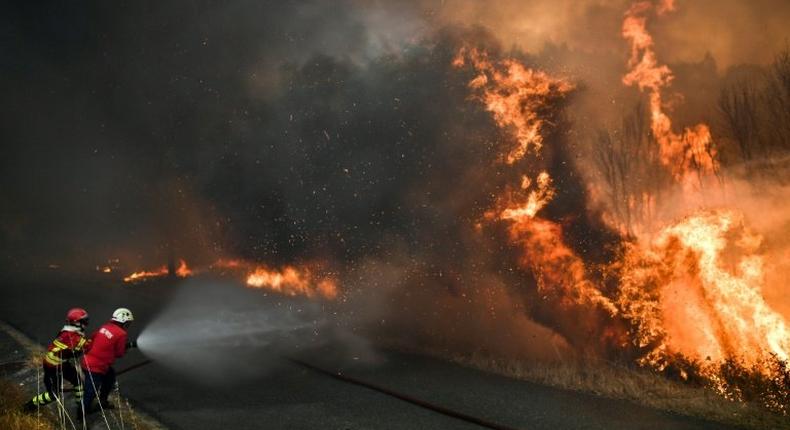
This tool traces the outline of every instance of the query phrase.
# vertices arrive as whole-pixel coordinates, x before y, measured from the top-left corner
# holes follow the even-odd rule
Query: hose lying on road
[[[286,357],[288,361],[299,366],[344,382],[349,383],[367,388],[438,413],[487,428],[495,430],[517,430],[516,428],[507,426],[492,422],[438,405],[404,394],[400,393],[384,387],[339,373],[330,371],[298,359],[291,357]],[[115,375],[120,375],[146,365],[152,362],[152,360],[145,360],[118,371]],[[67,389],[63,391],[71,391],[74,389]]]
[[[116,375],[120,375],[126,373],[130,371],[146,365],[152,362],[153,361],[149,359],[143,361],[127,367],[121,370],[116,372]]]
[[[298,359],[287,357],[288,361],[305,368],[345,382],[365,387],[369,389],[373,390],[438,413],[494,430],[517,430],[515,428],[495,423],[470,415],[460,412],[403,394],[375,384],[357,379],[340,373],[330,371]]]

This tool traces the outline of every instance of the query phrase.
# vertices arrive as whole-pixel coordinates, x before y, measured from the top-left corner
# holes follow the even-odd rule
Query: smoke
[[[3,188],[1,228],[4,260],[18,266],[41,265],[41,260],[67,267],[121,257],[131,265],[158,263],[171,252],[193,260],[238,250],[238,239],[248,237],[246,222],[284,210],[281,190],[254,160],[275,156],[264,148],[282,144],[283,116],[271,117],[287,94],[292,73],[285,68],[307,64],[318,55],[357,67],[400,47],[403,31],[413,35],[411,26],[382,26],[381,13],[367,13],[347,2],[337,5],[317,1],[296,3],[242,1],[226,6],[203,1],[189,6],[160,4],[152,8],[136,4],[79,8],[56,4],[8,5],[3,14],[3,26],[9,29],[9,42],[3,44],[3,57],[10,59],[0,67],[0,86],[15,103],[3,104],[3,140],[13,143],[3,147],[3,183],[16,185]],[[275,162],[292,167],[297,161],[282,153]],[[271,239],[282,246],[292,234],[286,231]],[[237,190],[233,196],[225,195],[230,187]],[[375,24],[381,31],[368,31]]]
[[[549,327],[530,318],[534,311],[536,300],[517,277],[447,265],[432,268],[418,259],[409,257],[401,250],[396,257],[385,261],[371,258],[363,260],[350,271],[345,287],[348,292],[343,304],[339,308],[343,327],[354,328],[376,344],[449,355],[457,353],[479,352],[501,356],[548,362],[574,358],[575,353],[566,339]],[[473,264],[483,264],[482,260],[475,260]]]
[[[529,52],[539,52],[548,45],[565,46],[581,55],[594,53],[599,60],[590,64],[591,69],[602,62],[622,61],[624,52],[619,34],[620,24],[624,13],[633,2],[628,0],[562,0],[500,1],[494,7],[488,4],[466,0],[447,0],[442,2],[426,1],[413,2],[433,23],[479,25],[490,28],[505,45],[515,45]],[[673,18],[655,25],[655,35],[660,57],[670,64],[698,62],[709,53],[722,69],[743,63],[766,64],[771,61],[775,53],[784,46],[790,33],[784,24],[790,17],[790,6],[782,0],[763,0],[746,3],[735,0],[720,1],[707,0],[703,1],[675,1],[677,12]]]
[[[288,3],[239,1],[229,5],[197,3],[189,8],[164,4],[149,8],[134,4],[84,9],[62,6],[13,5],[3,16],[12,32],[0,81],[9,100],[3,114],[4,151],[2,204],[1,225],[4,261],[16,265],[51,263],[92,266],[109,258],[120,258],[131,266],[160,264],[171,253],[195,262],[231,254],[272,262],[286,262],[312,254],[349,261],[387,247],[376,238],[398,236],[415,243],[421,240],[410,224],[452,225],[438,213],[456,214],[475,199],[472,213],[486,210],[486,192],[496,187],[485,174],[499,137],[484,113],[468,105],[464,80],[445,63],[462,37],[491,47],[501,43],[535,66],[573,79],[581,86],[568,113],[573,127],[568,149],[574,162],[590,158],[590,141],[600,127],[614,126],[639,96],[619,85],[625,61],[619,26],[628,2],[500,2],[496,7],[463,1],[432,2],[416,1],[393,5],[353,1]],[[714,7],[718,18],[702,17],[703,4],[681,4],[678,13],[654,25],[660,57],[676,70],[675,90],[693,98],[703,81],[711,88],[703,101],[679,105],[705,106],[678,113],[678,125],[690,124],[712,114],[719,79],[716,70],[746,61],[768,62],[776,46],[759,43],[754,38],[784,39],[781,30],[766,30],[760,17],[781,22],[785,7],[754,7],[744,14],[742,1]],[[731,32],[745,48],[733,47],[733,55],[712,50],[713,74],[702,51],[680,55],[684,48],[705,49],[714,37],[708,29],[723,21],[761,30]],[[456,193],[482,181],[485,185],[474,198],[456,199]],[[679,34],[691,39],[676,43]]]
[[[336,360],[355,360],[372,361],[375,357],[362,339],[350,333],[328,317],[328,311],[319,303],[305,299],[263,294],[259,291],[249,290],[229,281],[204,279],[181,282],[170,303],[140,332],[138,346],[141,352],[158,363],[199,382],[210,384],[232,384],[273,371],[287,358],[302,351],[327,347],[330,352],[323,352],[322,356],[330,355]]]

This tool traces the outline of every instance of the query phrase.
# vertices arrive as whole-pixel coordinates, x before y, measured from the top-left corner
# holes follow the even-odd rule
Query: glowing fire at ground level
[[[174,275],[179,278],[190,277],[196,273],[217,272],[228,270],[244,273],[244,282],[248,287],[265,289],[291,296],[301,295],[309,298],[318,297],[328,299],[337,298],[338,292],[336,281],[330,276],[322,276],[316,275],[314,270],[306,266],[302,267],[286,266],[279,270],[260,264],[256,264],[240,260],[221,259],[204,268],[190,269],[185,260],[181,259]],[[148,279],[164,277],[170,274],[166,265],[153,270],[133,272],[122,280],[127,283],[141,282]]]
[[[334,299],[338,294],[337,286],[334,281],[328,278],[316,279],[309,270],[305,269],[300,270],[291,266],[287,266],[280,270],[273,270],[262,267],[258,267],[246,277],[246,284],[251,287],[270,289],[288,295],[302,295],[308,297],[321,297],[329,299]]]
[[[142,281],[149,278],[155,278],[167,276],[171,274],[170,269],[165,265],[152,270],[145,270],[134,272],[123,279],[124,282],[130,283]],[[172,274],[177,277],[181,278],[185,278],[193,275],[192,271],[188,266],[185,260],[181,259],[178,266]]]

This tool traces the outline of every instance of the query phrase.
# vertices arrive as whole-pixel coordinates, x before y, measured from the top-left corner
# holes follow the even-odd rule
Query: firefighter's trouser
[[[94,372],[90,372],[86,369],[83,369],[85,376],[85,393],[83,397],[84,411],[90,411],[91,403],[98,393],[99,401],[104,405],[107,401],[108,397],[115,385],[116,378],[114,368],[110,367],[106,373],[102,374]]]
[[[53,402],[58,399],[63,389],[62,381],[68,381],[74,388],[75,401],[79,404],[82,400],[83,394],[83,389],[80,378],[74,365],[69,362],[65,362],[59,366],[53,366],[43,365],[45,392],[38,394],[31,399],[26,406],[28,408],[34,408],[46,405]]]

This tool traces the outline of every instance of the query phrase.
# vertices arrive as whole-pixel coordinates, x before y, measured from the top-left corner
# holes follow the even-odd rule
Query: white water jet
[[[212,384],[236,382],[270,371],[281,358],[305,348],[323,346],[333,331],[326,321],[321,303],[248,289],[227,281],[207,280],[191,280],[181,284],[171,303],[143,329],[138,338],[138,346],[141,352],[158,363],[203,382]]]

